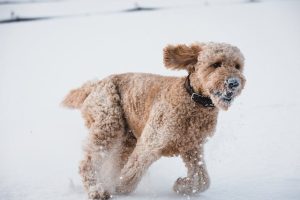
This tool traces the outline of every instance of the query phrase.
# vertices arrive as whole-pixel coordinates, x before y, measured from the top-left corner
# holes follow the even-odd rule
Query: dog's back
[[[122,74],[112,75],[103,79],[99,81],[89,81],[84,84],[80,87],[76,89],[70,91],[68,95],[65,98],[62,103],[63,106],[74,109],[81,109],[83,104],[87,104],[90,102],[85,102],[88,96],[94,93],[99,93],[99,90],[96,90],[97,87],[101,87],[109,82],[115,86],[118,95],[121,101],[121,104],[128,127],[133,131],[136,137],[139,137],[142,131],[151,111],[152,107],[156,101],[161,101],[166,93],[170,92],[176,83],[181,80],[181,78],[175,77],[170,77],[152,74],[144,73],[126,73]],[[104,96],[101,98],[109,98],[109,96]]]
[[[123,74],[112,76],[113,82],[117,85],[120,97],[122,101],[122,105],[125,117],[129,126],[134,132],[135,136],[140,136],[141,133],[155,103],[164,99],[165,91],[170,90],[172,85],[181,78],[175,77],[169,77],[151,74],[141,73],[126,73],[128,74]]]

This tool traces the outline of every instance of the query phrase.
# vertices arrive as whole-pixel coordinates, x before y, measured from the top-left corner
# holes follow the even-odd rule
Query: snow
[[[117,199],[171,199],[236,200],[253,199],[292,200],[300,199],[300,126],[299,122],[300,102],[299,78],[300,26],[300,2],[291,0],[281,1],[272,0],[249,3],[245,1],[201,1],[191,0],[139,1],[140,6],[161,8],[155,11],[129,13],[119,12],[134,7],[134,1],[87,1],[79,0],[26,4],[0,5],[0,19],[6,19],[12,10],[19,16],[33,17],[40,16],[69,16],[64,18],[20,23],[0,24],[0,199],[7,200],[49,200],[86,199],[78,172],[78,164],[82,156],[81,145],[87,133],[79,112],[63,109],[58,105],[69,90],[82,84],[87,80],[102,78],[114,73],[131,72],[147,72],[168,75],[185,75],[185,72],[174,72],[166,70],[162,63],[162,48],[169,43],[190,43],[196,41],[220,41],[235,44],[241,49],[246,58],[245,74],[247,78],[246,88],[229,110],[220,114],[216,133],[205,146],[205,157],[212,183],[209,191],[194,197],[179,196],[172,192],[171,188],[175,180],[186,173],[184,166],[179,158],[164,158],[156,162],[148,171],[135,193],[128,196],[121,196]]]

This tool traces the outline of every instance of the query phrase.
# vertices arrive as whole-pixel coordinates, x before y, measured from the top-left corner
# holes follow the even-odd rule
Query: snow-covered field
[[[133,72],[145,72],[184,76],[186,72],[174,72],[166,70],[162,63],[162,48],[169,43],[190,43],[196,41],[219,41],[231,43],[239,46],[246,58],[245,74],[248,80],[244,91],[228,112],[221,112],[216,134],[206,145],[206,158],[212,182],[211,187],[206,193],[193,197],[176,196],[170,189],[177,177],[185,175],[185,169],[179,158],[165,158],[158,161],[151,167],[135,193],[128,196],[116,197],[120,199],[190,199],[213,200],[296,200],[300,199],[300,68],[300,1],[290,0],[272,0],[250,3],[240,0],[225,1],[173,0],[139,0],[140,6],[161,8],[155,11],[127,13],[121,11],[133,7],[135,1],[115,0],[107,1],[101,0],[72,0],[50,3],[0,5],[0,20],[8,18],[13,10],[17,16],[31,17],[42,16],[68,16],[64,18],[31,22],[4,24],[0,24],[0,200],[47,200],[86,199],[77,170],[78,163],[82,156],[81,145],[87,133],[79,112],[63,109],[58,105],[68,91],[89,79],[102,78],[112,73]]]

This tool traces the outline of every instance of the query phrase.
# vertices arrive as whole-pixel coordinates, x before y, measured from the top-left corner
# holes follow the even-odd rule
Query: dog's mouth
[[[236,95],[235,92],[229,91],[220,92],[222,91],[215,91],[217,92],[213,92],[213,96],[214,98],[212,99],[215,99],[216,103],[222,107],[224,107],[228,108],[230,106],[234,99]]]
[[[232,98],[222,97],[221,100],[226,103],[231,103],[231,102],[233,99]]]
[[[226,92],[226,93],[221,95],[219,98],[224,102],[231,103],[233,101],[234,97],[232,92]]]

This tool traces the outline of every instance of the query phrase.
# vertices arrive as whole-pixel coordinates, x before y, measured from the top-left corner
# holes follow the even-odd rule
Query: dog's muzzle
[[[226,90],[222,92],[220,91],[215,92],[215,96],[216,96],[225,103],[228,104],[230,104],[237,94],[239,89],[241,85],[241,80],[239,78],[235,77],[229,77],[224,83],[225,89]]]

